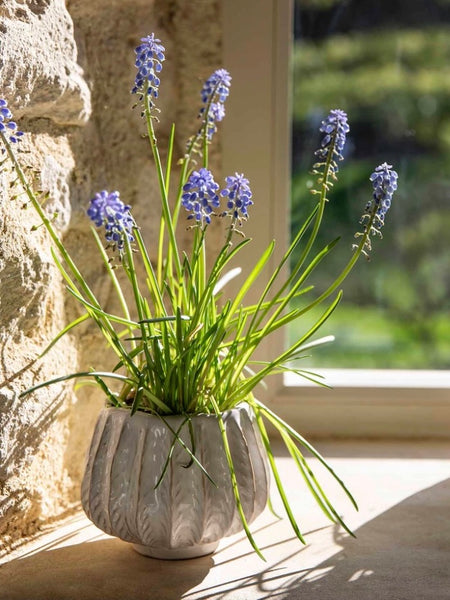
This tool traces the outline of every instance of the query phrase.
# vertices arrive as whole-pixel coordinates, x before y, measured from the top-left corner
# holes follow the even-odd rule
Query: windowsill
[[[323,376],[322,381],[333,388],[391,388],[414,389],[450,389],[450,372],[445,370],[422,370],[354,369],[312,368],[313,372]],[[312,382],[293,373],[287,373],[284,378],[284,385],[288,387],[312,387],[316,385]]]
[[[0,598],[5,599],[61,600],[119,598],[142,600],[157,598],[199,600],[285,598],[431,598],[435,600],[447,598],[449,589],[448,558],[450,485],[448,479],[450,451],[447,443],[412,442],[390,443],[354,442],[325,442],[316,448],[326,457],[357,499],[360,509],[357,513],[336,486],[323,472],[317,473],[338,510],[357,537],[353,538],[328,521],[299,482],[295,465],[280,445],[275,447],[277,463],[296,517],[308,543],[305,547],[294,537],[287,518],[278,521],[268,510],[250,527],[268,562],[261,562],[242,533],[223,539],[215,555],[182,561],[160,561],[139,555],[126,543],[103,534],[80,514],[13,554],[0,569]],[[281,504],[274,492],[275,509],[284,515]],[[310,460],[314,472],[318,469],[317,461]]]
[[[421,371],[321,369],[325,384],[331,388],[320,386],[295,375],[288,374],[273,388],[272,407],[277,415],[308,438],[338,438],[381,439],[450,439],[450,379],[448,371]]]

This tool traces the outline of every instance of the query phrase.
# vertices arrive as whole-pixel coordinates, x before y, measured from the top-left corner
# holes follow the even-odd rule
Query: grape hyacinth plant
[[[121,312],[113,315],[99,301],[64,244],[27,174],[18,143],[22,136],[4,99],[0,99],[0,137],[2,150],[26,196],[49,235],[53,248],[53,257],[66,282],[69,293],[80,303],[84,313],[70,324],[52,341],[42,356],[65,334],[89,318],[98,326],[117,358],[107,373],[89,369],[51,379],[23,392],[27,395],[40,387],[73,379],[92,382],[101,388],[109,405],[129,410],[132,415],[141,410],[164,419],[171,415],[184,415],[215,414],[221,427],[224,449],[227,443],[221,414],[242,403],[247,403],[254,412],[275,483],[287,515],[298,538],[304,540],[290,506],[273,455],[266,424],[276,428],[299,469],[300,475],[327,517],[350,532],[306,462],[304,451],[311,453],[332,474],[355,506],[352,496],[330,466],[305,438],[257,398],[259,386],[269,375],[290,371],[319,383],[314,375],[295,366],[311,347],[327,341],[313,338],[336,308],[342,296],[340,286],[361,255],[371,252],[371,236],[379,234],[397,186],[397,173],[385,162],[370,176],[374,191],[362,218],[363,230],[357,233],[358,242],[349,253],[349,259],[325,290],[315,295],[311,281],[315,268],[332,251],[337,239],[311,256],[330,193],[339,173],[337,161],[343,161],[349,127],[346,112],[334,108],[322,122],[320,132],[324,134],[312,168],[315,178],[310,215],[289,245],[276,269],[269,275],[256,303],[246,303],[247,295],[269,263],[276,242],[270,241],[256,264],[242,280],[235,296],[228,297],[226,283],[241,274],[239,268],[231,269],[231,261],[244,260],[246,247],[251,241],[242,229],[253,211],[262,210],[244,173],[228,175],[220,186],[208,166],[208,148],[225,114],[224,104],[230,92],[231,76],[225,69],[217,69],[201,88],[200,128],[188,141],[184,155],[173,168],[174,136],[172,130],[165,165],[159,153],[155,129],[155,114],[165,49],[152,33],[136,49],[136,76],[133,88],[146,127],[149,148],[157,173],[161,202],[159,238],[147,240],[132,215],[134,209],[122,201],[118,192],[104,190],[94,194],[87,209],[99,255],[117,295]],[[264,340],[321,304],[323,313],[293,344],[267,362],[256,361],[255,354]],[[208,230],[213,220],[221,220],[225,230],[223,247],[208,262]],[[193,241],[189,250],[180,247],[177,231],[189,229]],[[255,551],[260,553],[241,509],[242,524]],[[302,251],[287,275],[285,267],[298,247]],[[192,459],[189,468],[199,468],[195,451],[183,446]],[[232,485],[237,507],[242,507],[238,485]],[[227,454],[231,480],[235,482],[233,459]],[[302,295],[307,299],[301,308],[290,302]],[[123,269],[124,278],[117,278],[116,269]],[[182,443],[176,431],[174,441]],[[153,263],[149,256],[157,254]]]
[[[253,204],[251,190],[249,186],[249,180],[242,174],[235,173],[235,175],[226,177],[226,187],[221,192],[221,196],[226,197],[227,201],[226,205],[229,212],[230,210],[233,221],[240,219],[248,220],[248,214],[247,207]],[[223,215],[229,214],[227,211]],[[241,221],[238,222],[241,226]]]
[[[340,160],[344,159],[343,153],[346,140],[346,136],[350,129],[347,120],[347,114],[343,111],[339,109],[333,109],[326,118],[322,122],[319,131],[325,133],[321,142],[321,146],[315,153],[317,156],[325,161],[330,157],[333,161],[333,168],[334,172],[338,172],[338,165],[334,161],[334,154]]]
[[[0,98],[0,132],[3,138],[4,137],[12,143],[16,143],[20,141],[21,136],[23,136],[23,132],[18,130],[17,124],[12,120],[13,117],[6,100]],[[4,153],[6,149],[2,148],[2,153]]]
[[[365,234],[377,235],[381,237],[380,229],[383,227],[386,214],[391,205],[393,194],[397,187],[398,174],[392,169],[392,165],[384,163],[377,167],[370,177],[373,187],[373,198],[367,203],[365,211],[360,221],[364,226],[364,231],[356,233],[354,237],[362,237],[365,241],[362,252],[367,256],[372,249],[370,235]],[[354,249],[358,249],[358,245],[354,245]]]
[[[222,121],[225,116],[225,109],[224,104],[229,94],[231,82],[231,75],[224,69],[217,69],[205,83],[201,91],[201,97],[203,105],[200,109],[199,116],[202,120],[202,129],[204,129],[207,141],[210,142],[213,135],[217,130],[216,123]]]
[[[379,227],[383,227],[385,216],[391,205],[392,197],[397,188],[397,184],[398,176],[396,172],[392,170],[392,166],[385,163],[383,163],[375,169],[370,178],[373,184],[373,201],[369,202],[366,210],[370,211],[372,207],[372,203],[377,208],[376,215]]]
[[[151,97],[157,99],[160,80],[157,74],[162,71],[162,63],[165,59],[165,49],[162,45],[159,39],[155,38],[153,34],[141,39],[141,44],[135,50],[136,56],[135,65],[138,70],[135,79],[135,83],[131,93],[138,94],[147,94]]]
[[[109,193],[104,190],[95,195],[94,199],[91,199],[87,214],[97,227],[105,227],[105,239],[110,242],[113,248],[117,247],[120,252],[123,248],[125,235],[129,242],[133,242],[134,238],[132,233],[135,226],[134,220],[131,216],[129,205],[124,205],[120,198],[119,191]]]
[[[213,175],[207,168],[202,168],[198,171],[193,171],[187,182],[183,187],[182,204],[187,211],[192,213],[186,218],[191,219],[195,219],[198,224],[202,225],[211,223],[211,215],[213,212],[213,208],[220,206],[220,200],[217,194],[219,186],[213,179]]]

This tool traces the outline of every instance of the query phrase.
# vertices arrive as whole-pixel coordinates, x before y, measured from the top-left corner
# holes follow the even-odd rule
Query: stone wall
[[[159,103],[162,110],[158,133],[162,155],[172,121],[177,122],[176,154],[181,155],[185,139],[194,131],[202,80],[221,64],[221,34],[219,0],[57,0],[2,0],[0,7],[0,97],[5,97],[26,135],[20,160],[39,171],[40,186],[52,193],[46,207],[59,215],[54,223],[95,292],[108,307],[112,301],[112,291],[96,256],[85,213],[86,204],[95,191],[119,189],[123,200],[133,206],[133,212],[148,241],[152,239],[158,222],[158,199],[156,183],[139,114],[131,109],[133,100],[129,92],[134,78],[134,48],[142,36],[154,31],[167,47]],[[11,172],[6,169],[0,174],[0,553],[5,552],[39,528],[77,506],[85,451],[93,424],[103,400],[92,388],[83,388],[76,394],[69,385],[56,385],[20,399],[18,393],[33,384],[63,374],[94,366],[100,369],[108,366],[103,342],[91,326],[82,326],[55,346],[42,360],[37,357],[57,332],[80,310],[70,302],[50,253],[50,243],[43,229],[31,230],[38,219],[21,196],[15,199]],[[219,165],[221,153],[216,150],[212,161]]]

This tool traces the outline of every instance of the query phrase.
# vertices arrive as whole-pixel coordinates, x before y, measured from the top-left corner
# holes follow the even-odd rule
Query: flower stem
[[[169,244],[167,260],[171,266],[173,257],[178,278],[180,278],[182,269],[171,214],[168,199],[161,159],[160,157],[153,125],[153,120],[151,114],[150,100],[147,93],[144,94],[145,108],[145,112],[148,135],[153,155],[155,161],[162,201],[162,218],[169,235]],[[159,262],[161,263],[163,259],[162,254],[162,249],[160,248]],[[160,272],[159,267],[157,272]]]

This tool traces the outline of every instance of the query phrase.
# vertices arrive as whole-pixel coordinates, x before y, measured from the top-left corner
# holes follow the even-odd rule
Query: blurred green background
[[[295,4],[295,42],[293,53],[292,195],[291,228],[294,233],[315,204],[308,190],[313,180],[310,172],[321,137],[318,131],[321,121],[332,107],[347,111],[351,130],[348,136],[344,161],[340,167],[339,181],[331,194],[316,250],[339,235],[341,239],[334,251],[318,268],[314,283],[319,290],[325,287],[345,264],[350,256],[354,233],[360,230],[359,221],[372,190],[368,177],[376,166],[385,161],[393,165],[399,175],[399,187],[387,216],[382,240],[374,239],[370,263],[362,258],[344,285],[344,299],[320,334],[334,334],[337,341],[315,350],[308,364],[316,367],[450,369],[450,0],[298,0]],[[289,336],[294,341],[307,325],[292,325]]]

